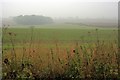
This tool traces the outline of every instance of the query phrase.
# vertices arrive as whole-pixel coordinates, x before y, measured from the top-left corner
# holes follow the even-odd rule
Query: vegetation
[[[86,79],[120,79],[119,69],[120,67],[119,63],[118,42],[117,37],[118,37],[117,33],[117,29],[91,29],[62,29],[48,28],[50,29],[36,28],[30,27],[32,28],[3,28],[3,61],[3,75],[3,79],[25,79],[38,80],[36,79],[48,80],[53,79],[58,80],[69,79],[67,80]]]
[[[53,22],[52,18],[43,16],[35,15],[23,15],[25,16],[19,15],[21,16],[14,17],[14,21],[19,24],[26,25],[34,25],[47,24],[53,23]]]

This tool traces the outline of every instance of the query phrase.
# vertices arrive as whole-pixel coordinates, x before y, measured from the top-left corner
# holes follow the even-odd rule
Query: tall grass
[[[3,56],[3,79],[32,79],[30,80],[35,79],[35,80],[40,79],[48,80],[51,79],[55,80],[58,79],[70,79],[68,80],[75,79],[100,79],[120,79],[119,75],[120,73],[119,53],[117,44],[119,44],[115,41],[107,41],[109,42],[99,40],[99,31],[98,29],[94,30],[96,31],[96,42],[88,43],[90,42],[81,41],[75,41],[75,44],[74,42],[73,46],[69,46],[69,48],[61,48],[60,45],[63,45],[62,42],[58,41],[54,42],[54,46],[48,49],[45,49],[46,53],[42,53],[41,49],[40,48],[41,44],[39,43],[36,44],[33,39],[34,33],[33,34],[34,29],[32,28],[31,27],[30,41],[27,41],[23,40],[23,47],[21,52],[22,56],[22,57],[19,58],[20,60],[17,59],[20,54],[17,54],[20,52],[17,52],[17,48],[15,48],[14,33],[10,32],[8,34],[10,38],[10,42],[12,46],[11,51],[11,55],[7,56]],[[91,32],[88,32],[88,37],[92,36]],[[7,55],[5,53],[5,50],[3,50],[3,55]],[[26,47],[27,43],[29,43],[29,47]],[[9,55],[9,50],[7,52]]]

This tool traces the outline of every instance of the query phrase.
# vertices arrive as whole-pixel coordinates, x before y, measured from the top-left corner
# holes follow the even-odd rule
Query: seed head
[[[75,49],[74,48],[73,53],[75,53]]]
[[[89,30],[88,33],[89,34],[90,34]]]
[[[95,30],[98,31],[98,29]]]
[[[9,61],[6,57],[6,59],[4,59],[4,63],[9,65]]]
[[[35,52],[35,50],[32,51]]]
[[[12,35],[12,33],[10,32],[7,34]]]

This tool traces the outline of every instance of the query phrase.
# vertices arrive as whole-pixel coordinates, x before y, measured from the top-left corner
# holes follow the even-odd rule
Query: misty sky
[[[87,1],[83,2],[80,0],[3,0],[2,3],[2,17],[6,17],[22,15],[30,15],[34,14],[37,15],[41,15],[48,16],[54,18],[64,18],[71,17],[88,18],[110,18],[114,19],[112,18],[117,18],[118,13],[117,9],[118,11],[118,3],[113,0],[109,0],[112,2],[105,1],[107,2],[97,2],[93,1],[89,2]]]

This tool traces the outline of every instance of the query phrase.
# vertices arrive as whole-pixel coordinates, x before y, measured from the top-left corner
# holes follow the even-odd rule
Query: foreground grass
[[[11,28],[4,31],[3,41],[3,79],[36,79],[43,79],[47,80],[52,79],[75,79],[73,78],[79,79],[83,79],[92,78],[96,79],[105,78],[119,79],[119,63],[117,35],[117,30],[107,29],[100,29],[102,30],[96,29],[44,29],[34,28],[36,29],[30,28],[32,29],[26,28],[27,29],[19,28],[20,29],[15,28]]]

